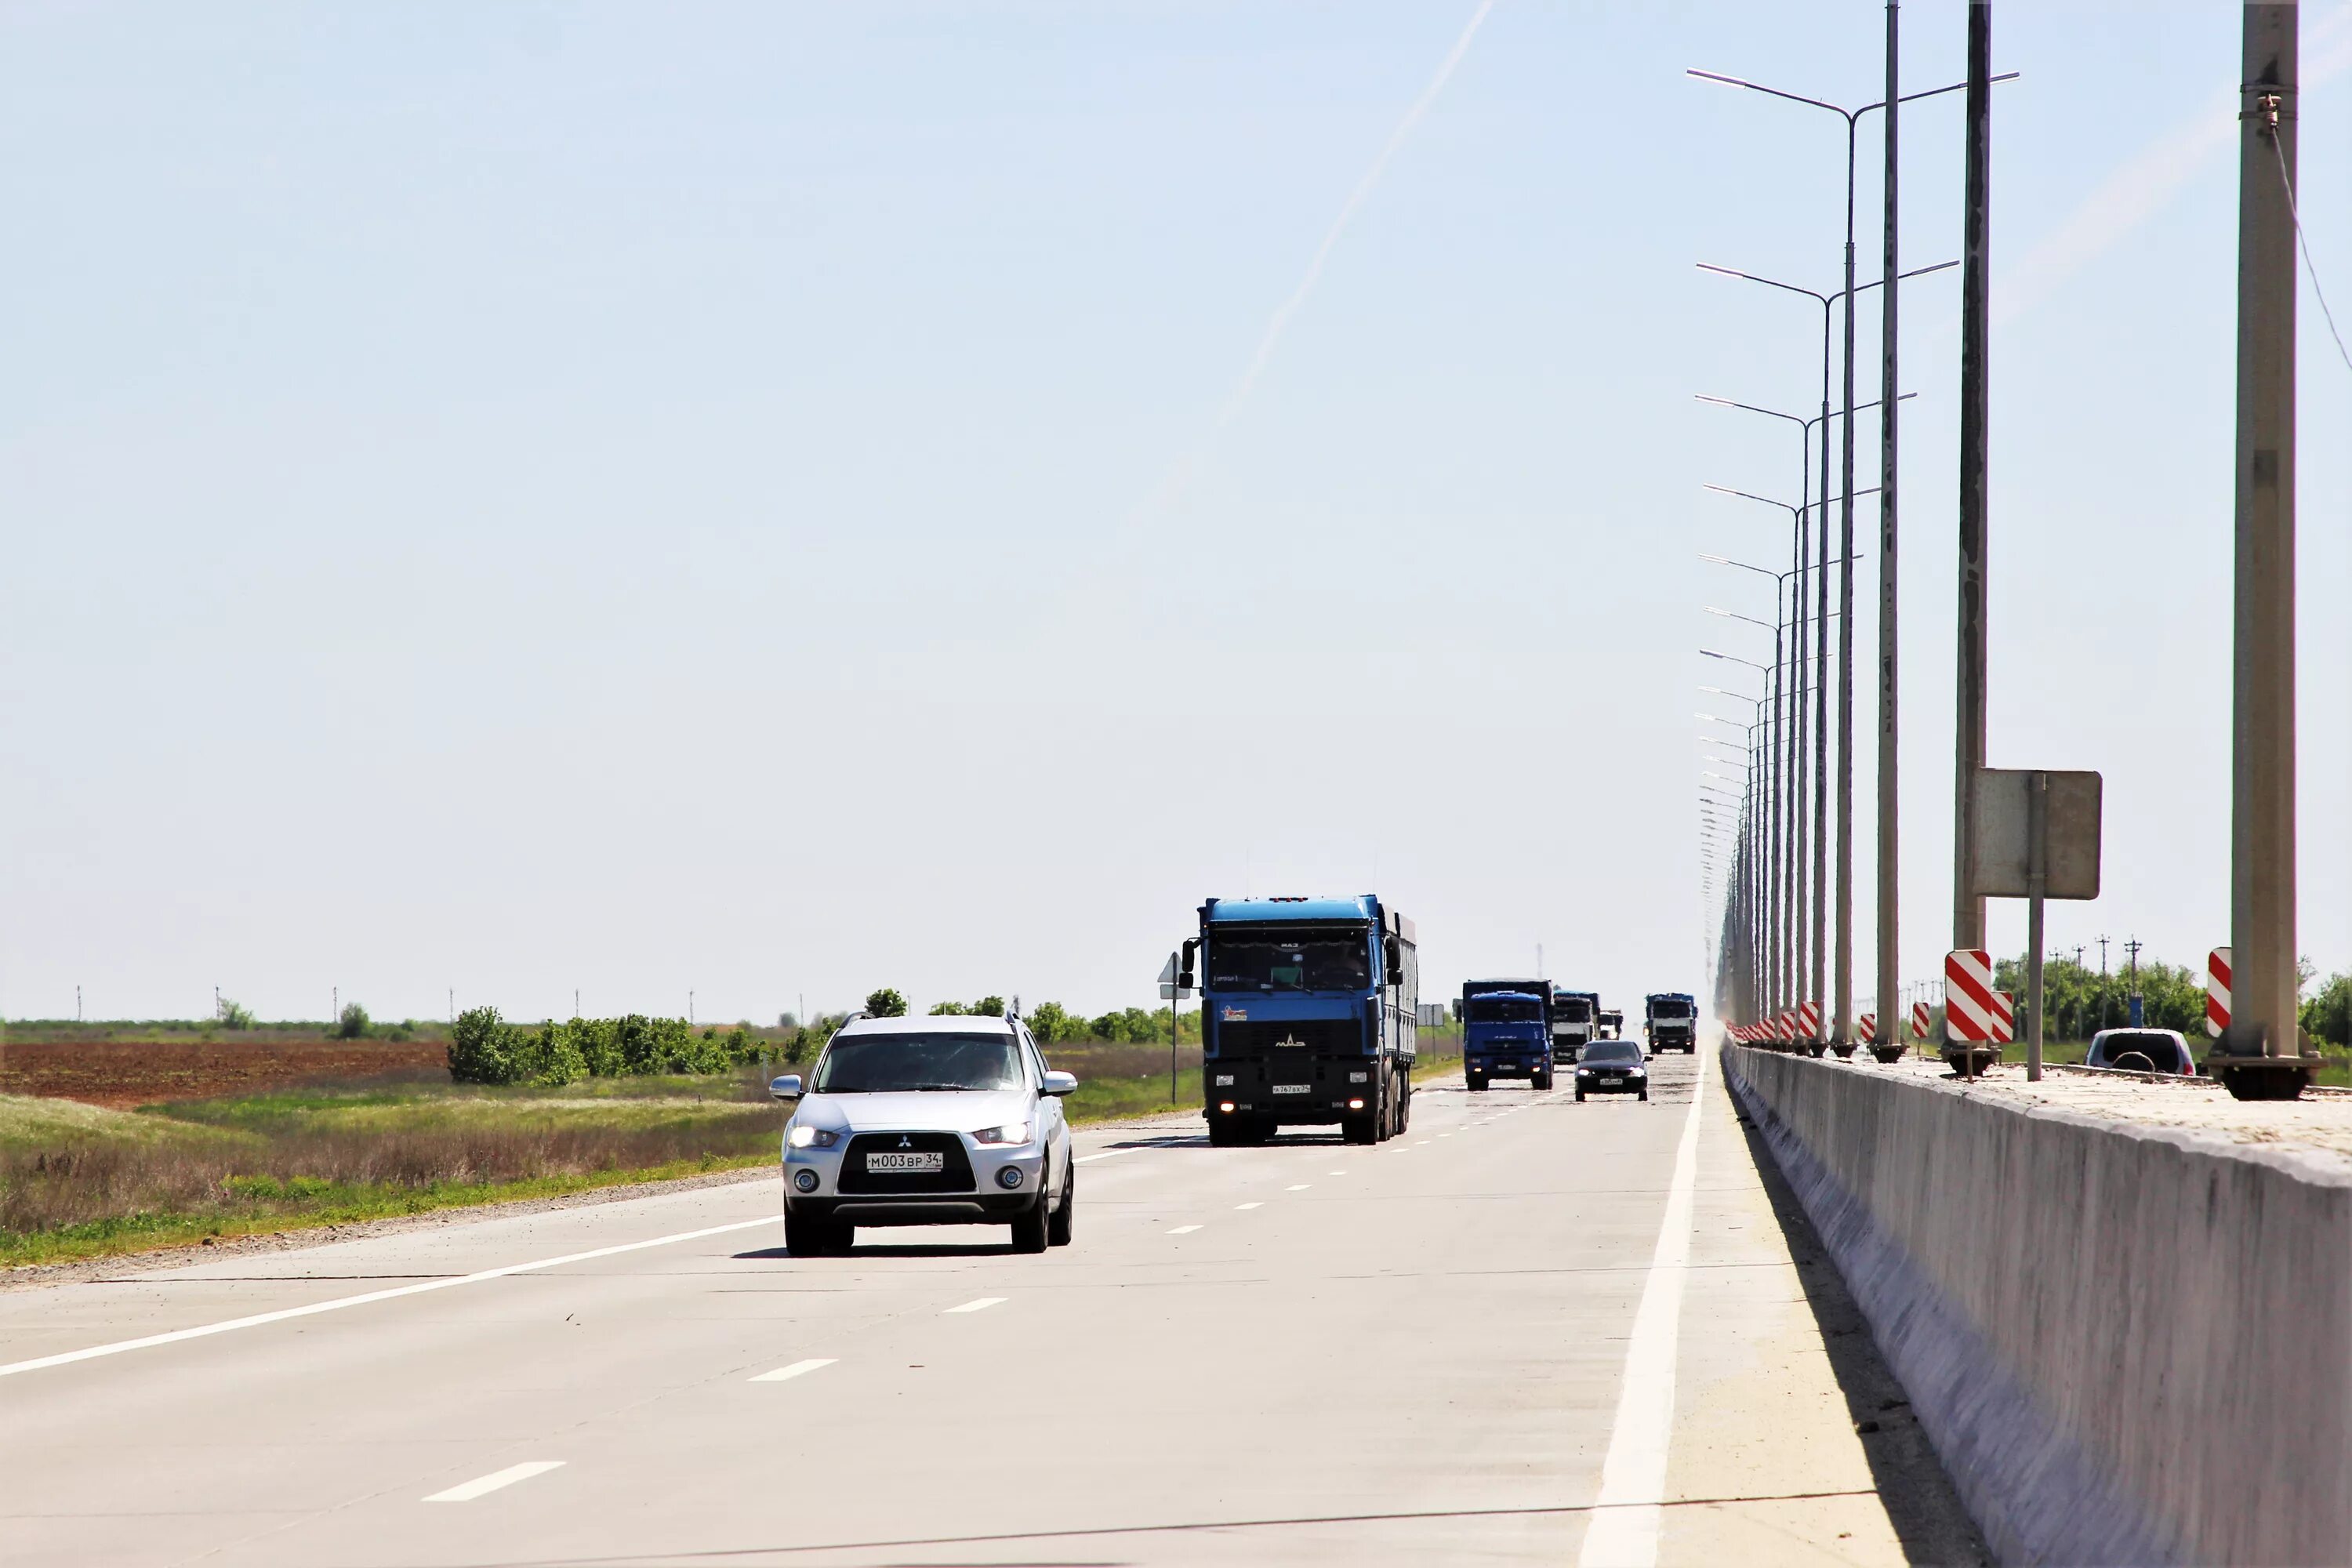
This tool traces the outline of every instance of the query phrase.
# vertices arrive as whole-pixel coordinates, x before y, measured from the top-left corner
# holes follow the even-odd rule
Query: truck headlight
[[[803,1125],[795,1125],[791,1131],[788,1139],[789,1145],[793,1148],[832,1148],[840,1142],[840,1132]]]
[[[1013,1144],[1025,1143],[1029,1138],[1029,1125],[1024,1121],[1007,1123],[973,1131],[971,1135],[976,1142],[986,1145]]]

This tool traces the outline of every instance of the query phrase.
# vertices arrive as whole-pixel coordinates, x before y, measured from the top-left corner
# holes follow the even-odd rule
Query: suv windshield
[[[922,1032],[836,1037],[830,1044],[814,1079],[812,1093],[860,1093],[1017,1089],[1024,1085],[1013,1040],[1006,1034]]]
[[[1468,1012],[1470,1021],[1479,1023],[1511,1023],[1541,1021],[1541,1005],[1534,1000],[1516,997],[1477,996],[1472,999]]]
[[[1210,941],[1207,988],[1214,990],[1369,990],[1371,985],[1369,942],[1363,934],[1333,933],[1296,937],[1216,934]]]
[[[1590,1063],[1615,1064],[1620,1063],[1637,1064],[1643,1060],[1643,1053],[1638,1046],[1631,1042],[1601,1041],[1588,1047],[1585,1053],[1585,1060]]]

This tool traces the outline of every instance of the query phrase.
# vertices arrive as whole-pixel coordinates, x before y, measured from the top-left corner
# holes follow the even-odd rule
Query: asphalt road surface
[[[1000,1229],[864,1232],[853,1256],[800,1260],[783,1253],[775,1177],[0,1294],[0,1562],[35,1563],[392,1564],[1350,1563],[1860,1563],[1980,1561],[1978,1544],[1808,1233],[1790,1220],[1711,1065],[1662,1058],[1653,1102],[1429,1086],[1404,1137],[1373,1148],[1295,1133],[1266,1148],[1210,1151],[1194,1119],[1082,1132],[1076,1244],[1042,1256],[1011,1255]]]

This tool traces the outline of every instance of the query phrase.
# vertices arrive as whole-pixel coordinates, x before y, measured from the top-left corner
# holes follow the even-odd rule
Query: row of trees
[[[1039,1043],[1047,1045],[1089,1043],[1169,1044],[1173,1031],[1181,1031],[1180,1039],[1199,1040],[1199,1013],[1179,1015],[1166,1005],[1152,1011],[1135,1006],[1090,1017],[1068,1010],[1058,1002],[1047,1001],[1034,1005],[1024,1018]],[[1003,1017],[1007,1010],[1003,996],[990,994],[969,1004],[949,1001],[934,1004],[929,1016]],[[866,999],[866,1012],[877,1016],[902,1016],[908,1008],[900,992],[887,987],[876,990]]]
[[[696,1033],[685,1020],[633,1015],[615,1019],[572,1019],[530,1026],[504,1022],[494,1006],[463,1012],[453,1027],[446,1057],[455,1081],[500,1085],[526,1083],[553,1088],[583,1079],[666,1074],[719,1074],[763,1058],[772,1044],[740,1023],[723,1034],[712,1027]]]
[[[2206,1015],[2205,978],[2202,971],[2157,961],[2140,963],[2136,976],[2128,970],[2102,973],[2067,957],[2044,962],[2045,1036],[2060,1039],[2083,1039],[2103,1028],[2126,1026],[2130,1022],[2129,997],[2136,984],[2143,1002],[2144,1026],[2176,1030],[2193,1037],[2202,1032]],[[2352,974],[2338,973],[2310,994],[2302,1007],[2301,1026],[2308,1035],[2340,1048],[2352,1042]],[[1995,984],[2024,1000],[2024,963],[2023,956],[1996,962]],[[2306,984],[2313,976],[2307,960],[2304,966]]]

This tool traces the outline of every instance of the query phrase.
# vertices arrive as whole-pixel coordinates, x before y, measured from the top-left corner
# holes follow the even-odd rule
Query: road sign
[[[1974,890],[1980,896],[2030,898],[2033,857],[2031,783],[2038,775],[2047,779],[2043,898],[2065,900],[2095,900],[2100,887],[2102,778],[2095,771],[1979,769],[1976,774],[1974,803],[1976,827],[1972,843],[1971,879]]]
[[[1950,1039],[1957,1042],[1984,1042],[1995,1039],[1993,1022],[1996,1008],[1990,958],[1984,949],[1954,950],[1948,953],[1946,963],[1947,1028]]]
[[[1801,1037],[1809,1041],[1817,1040],[1820,1035],[1821,1005],[1818,1001],[1808,1001],[1801,1004],[1798,1011],[1798,1020]]]
[[[1191,997],[1192,989],[1176,984],[1179,975],[1179,955],[1171,952],[1159,977],[1159,996],[1164,1000],[1180,1000]]]
[[[2004,1044],[2013,1042],[2015,1038],[2016,997],[2013,992],[1997,990],[1992,993],[1995,1001],[1994,1018],[1996,1033],[1990,1037],[1993,1043]]]
[[[2229,1026],[2231,1019],[2232,969],[2231,947],[2224,946],[2210,950],[2206,1013],[2206,1033],[2218,1038]]]
[[[1910,1023],[1915,1038],[1925,1041],[1929,1036],[1931,1010],[1929,1005],[1925,1002],[1913,1003],[1910,1011]]]
[[[1864,1013],[1858,1018],[1858,1033],[1861,1043],[1865,1046],[1873,1046],[1875,1042],[1875,1013]]]

